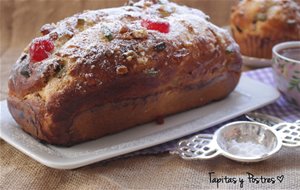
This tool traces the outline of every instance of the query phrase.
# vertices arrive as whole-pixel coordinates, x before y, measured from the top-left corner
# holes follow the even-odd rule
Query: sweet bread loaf
[[[98,138],[105,135],[114,133],[179,112],[194,108],[225,97],[232,91],[238,83],[241,71],[241,59],[239,48],[226,31],[217,27],[208,21],[209,17],[200,11],[161,0],[144,0],[122,7],[84,12],[65,19],[55,24],[46,24],[41,28],[42,36],[35,39],[31,42],[14,65],[9,80],[9,88],[8,107],[15,120],[24,130],[42,141],[52,144],[68,146],[78,143]]]

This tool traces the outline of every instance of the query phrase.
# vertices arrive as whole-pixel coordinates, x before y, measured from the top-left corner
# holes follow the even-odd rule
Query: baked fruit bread
[[[286,41],[295,41],[300,40],[300,8],[298,4],[292,0],[243,0],[234,8],[231,14],[231,30],[234,38],[239,45],[241,50],[241,53],[246,56],[271,59],[272,55],[272,47],[277,44]]]
[[[225,97],[234,89],[239,80],[241,69],[241,59],[239,48],[226,31],[217,27],[208,21],[208,16],[198,10],[189,8],[165,1],[143,0],[123,7],[84,12],[65,19],[55,24],[46,24],[41,29],[43,36],[38,37],[31,42],[13,67],[9,81],[9,88],[8,107],[13,117],[22,128],[33,136],[48,143],[67,146],[101,137],[105,135],[114,133],[179,112],[194,108]]]

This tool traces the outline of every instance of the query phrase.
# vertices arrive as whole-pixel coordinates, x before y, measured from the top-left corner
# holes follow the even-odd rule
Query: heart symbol
[[[280,175],[282,176],[277,176],[277,179],[281,184],[284,178],[284,175]]]

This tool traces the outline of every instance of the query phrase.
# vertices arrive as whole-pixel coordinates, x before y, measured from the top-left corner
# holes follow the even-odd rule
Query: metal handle
[[[215,146],[213,142],[213,135],[211,134],[201,134],[194,136],[189,139],[180,141],[176,150],[169,153],[173,154],[177,154],[182,158],[187,160],[204,159],[209,159],[218,156],[220,153]]]
[[[285,121],[281,119],[270,115],[269,115],[255,112],[252,112],[245,114],[246,118],[250,120],[251,121],[262,123],[272,127],[273,126],[277,124],[285,122]]]
[[[257,113],[247,113],[246,116],[249,120],[258,122],[266,124],[277,131],[280,135],[282,138],[282,142],[284,146],[292,147],[296,147],[300,146],[300,120],[295,121],[297,122],[292,123],[288,123],[276,117],[265,114]]]
[[[271,128],[274,128],[280,135],[281,136],[283,145],[289,147],[296,147],[300,146],[300,120],[295,121],[297,122],[291,123],[281,123],[274,126]]]

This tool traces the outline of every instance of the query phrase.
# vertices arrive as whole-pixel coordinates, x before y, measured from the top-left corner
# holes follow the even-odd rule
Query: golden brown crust
[[[264,58],[271,58],[272,54],[272,47],[278,43],[286,41],[300,40],[300,6],[292,0],[242,0],[237,6],[233,8],[231,16],[231,29],[235,40],[240,46],[242,55]]]
[[[171,89],[167,91],[143,97],[129,99],[114,103],[109,103],[102,105],[93,105],[89,108],[76,112],[71,116],[66,114],[61,116],[60,120],[54,123],[48,124],[42,124],[44,118],[40,117],[40,113],[44,113],[38,103],[30,100],[25,100],[21,102],[13,97],[9,97],[9,109],[15,119],[23,128],[27,132],[43,141],[53,144],[67,146],[86,141],[98,138],[105,135],[118,132],[165,116],[204,105],[210,102],[224,98],[233,90],[240,77],[239,73],[235,73],[228,74],[226,73],[203,85],[187,86],[180,89]]]
[[[124,7],[85,12],[65,19],[56,24],[42,26],[43,38],[55,38],[55,50],[49,58],[37,63],[32,63],[26,50],[14,66],[9,82],[9,93],[8,104],[11,112],[16,121],[29,133],[51,144],[70,145],[84,141],[97,138],[106,134],[119,131],[154,119],[159,116],[164,116],[196,107],[224,97],[230,93],[237,84],[241,70],[241,59],[238,47],[226,32],[207,21],[207,16],[197,10],[162,1],[158,3],[154,0],[146,0]],[[165,33],[145,29],[141,24],[141,20],[150,18],[156,20],[170,23],[170,33]],[[145,113],[130,119],[124,124],[123,120],[117,117],[127,118],[124,114],[137,107],[136,113],[140,113],[149,106],[159,107],[165,102],[165,111],[155,110],[151,113]],[[174,103],[179,101],[183,97],[190,100],[172,108]],[[155,98],[144,105],[140,101],[148,97]],[[84,136],[85,128],[91,127],[95,130]],[[173,99],[167,96],[168,92],[173,92],[177,94]],[[189,99],[190,88],[196,88]],[[196,101],[197,95],[204,100],[200,102]],[[103,119],[97,120],[97,116],[104,115]],[[95,126],[95,121],[104,125]],[[222,82],[212,82],[222,78]],[[212,88],[221,88],[216,91]],[[124,102],[129,105],[124,107]]]

